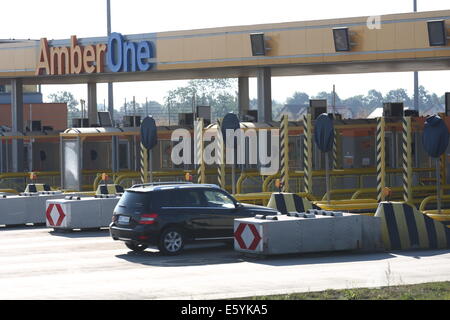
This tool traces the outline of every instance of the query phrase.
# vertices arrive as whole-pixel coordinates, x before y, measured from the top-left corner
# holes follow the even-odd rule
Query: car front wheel
[[[158,247],[161,252],[166,255],[175,255],[181,253],[184,247],[185,239],[183,233],[180,229],[176,228],[169,228],[165,230],[161,235]]]

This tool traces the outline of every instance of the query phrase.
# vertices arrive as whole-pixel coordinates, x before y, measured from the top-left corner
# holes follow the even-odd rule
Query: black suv
[[[196,241],[228,241],[233,239],[233,226],[235,218],[250,217],[257,215],[276,215],[278,211],[266,207],[240,203],[227,192],[212,184],[172,183],[159,183],[136,185],[127,189],[114,209],[110,231],[111,237],[115,240],[123,240],[128,248],[134,251],[141,251],[150,246],[156,246],[164,254],[178,254],[183,250],[185,243]]]

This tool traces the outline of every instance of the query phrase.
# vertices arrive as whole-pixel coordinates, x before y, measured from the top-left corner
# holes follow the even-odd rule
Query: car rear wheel
[[[183,251],[185,240],[183,233],[180,229],[176,228],[168,228],[162,232],[159,243],[158,247],[161,252],[166,255],[175,255],[180,253]]]
[[[130,249],[136,252],[141,252],[145,250],[148,246],[144,244],[140,243],[129,242],[125,242],[125,245]]]

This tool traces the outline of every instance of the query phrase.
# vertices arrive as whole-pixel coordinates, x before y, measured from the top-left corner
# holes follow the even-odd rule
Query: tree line
[[[203,79],[199,80],[191,80],[185,85],[169,91],[162,104],[154,100],[147,101],[133,102],[132,98],[118,105],[116,101],[115,120],[120,122],[124,115],[138,115],[142,117],[151,115],[162,124],[178,124],[178,113],[188,113],[193,111],[195,105],[204,105],[211,106],[212,121],[230,112],[238,113],[238,92],[237,79]],[[345,111],[352,118],[365,118],[377,108],[382,107],[384,102],[403,102],[406,108],[413,108],[414,98],[404,88],[392,89],[384,95],[379,91],[372,89],[364,95],[356,95],[342,100],[337,93],[323,91],[311,96],[306,92],[296,91],[283,102],[272,100],[273,119],[278,120],[281,112],[286,104],[304,106],[309,105],[309,99],[326,99],[329,107],[335,105],[337,112]],[[439,96],[435,93],[430,92],[420,85],[419,90],[419,99],[420,115],[426,115],[444,112],[445,94]],[[69,91],[61,91],[49,95],[48,99],[52,102],[60,102],[67,103],[70,127],[72,118],[81,117],[80,103]],[[257,109],[257,99],[250,99],[250,109]],[[98,104],[98,110],[108,110],[104,104]]]

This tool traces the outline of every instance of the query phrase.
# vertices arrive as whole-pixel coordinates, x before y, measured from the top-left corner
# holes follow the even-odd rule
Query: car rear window
[[[154,206],[152,202],[152,192],[136,192],[127,190],[122,196],[117,204],[117,208],[121,211],[123,211],[118,213],[142,213],[149,212]]]

